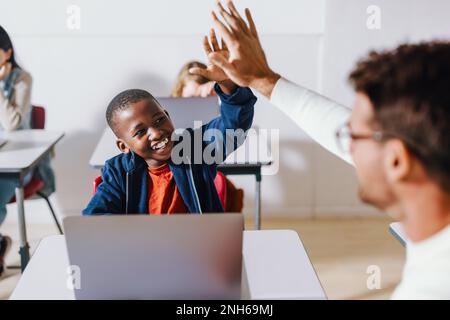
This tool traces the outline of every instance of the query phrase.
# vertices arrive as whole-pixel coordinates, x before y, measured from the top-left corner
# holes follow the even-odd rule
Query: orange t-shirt
[[[183,213],[187,213],[188,211],[180,194],[177,187],[168,163],[158,168],[148,168],[149,177],[148,186],[149,193],[148,202],[149,214],[164,214]]]

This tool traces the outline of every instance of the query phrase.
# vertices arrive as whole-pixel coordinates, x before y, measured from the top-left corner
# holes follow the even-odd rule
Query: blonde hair
[[[190,74],[189,71],[190,68],[198,67],[201,68],[208,68],[205,64],[198,61],[190,61],[183,65],[178,75],[171,93],[171,97],[181,97],[183,89],[188,81],[192,80],[199,84],[204,84],[210,81],[206,78],[202,76]]]

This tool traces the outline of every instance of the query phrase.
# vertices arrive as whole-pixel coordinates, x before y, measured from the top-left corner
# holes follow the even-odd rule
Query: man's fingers
[[[246,7],[245,12],[249,25],[249,28],[251,33],[253,36],[258,37],[257,30],[254,22],[252,18],[250,10],[247,8]]]
[[[225,21],[232,31],[237,32],[238,32],[242,31],[242,27],[239,24],[238,19],[237,19],[227,11],[225,9],[221,3],[220,0],[218,0],[217,3],[217,5],[219,12],[224,19]]]
[[[210,36],[211,42],[213,49],[213,51],[219,51],[220,49],[215,32],[215,31],[212,27],[210,31]]]
[[[227,43],[231,43],[233,41],[233,37],[231,33],[227,27],[220,21],[214,11],[211,13],[213,20],[213,21],[216,26],[220,32],[223,38]]]
[[[227,3],[229,9],[232,15],[233,15],[237,18],[241,19],[242,21],[242,18],[239,13],[235,6],[234,5],[233,1],[229,0]]]
[[[222,4],[220,0],[216,0],[216,4],[220,14],[221,14],[224,19],[227,19],[224,17],[230,17],[231,19],[231,14],[226,11]]]
[[[238,11],[234,5],[233,1],[229,0],[228,0],[227,5],[228,3],[228,7],[231,13],[236,19],[241,27],[241,30],[248,32],[248,29],[247,25],[244,20],[240,15]]]
[[[204,50],[206,54],[207,55],[208,55],[214,50],[212,50],[207,36],[204,36],[203,40],[203,44]]]

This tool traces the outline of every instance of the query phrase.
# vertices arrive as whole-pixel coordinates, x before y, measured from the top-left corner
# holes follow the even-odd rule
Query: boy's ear
[[[170,115],[167,110],[164,110],[164,112],[168,117],[170,120]]]
[[[116,144],[119,149],[122,153],[129,153],[130,151],[130,149],[123,140],[119,139],[117,139],[116,142]]]

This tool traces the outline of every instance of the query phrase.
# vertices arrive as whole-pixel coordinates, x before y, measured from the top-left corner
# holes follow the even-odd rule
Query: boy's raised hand
[[[270,69],[260,42],[250,11],[246,8],[245,13],[249,24],[242,18],[231,0],[227,0],[228,8],[228,12],[222,5],[220,0],[216,0],[217,4],[217,8],[224,21],[219,20],[215,12],[212,12],[213,21],[221,35],[223,40],[228,48],[228,57],[222,54],[213,52],[208,55],[209,60],[215,65],[221,68],[230,79],[238,85],[243,87],[250,86],[261,92],[265,96],[270,97],[272,90],[280,76]]]
[[[222,56],[226,59],[228,59],[229,55],[228,49],[222,40],[222,46],[219,46],[216,35],[214,29],[210,29],[210,42],[207,35],[203,39],[203,47],[209,61],[208,65],[206,69],[196,67],[189,69],[189,73],[202,76],[212,81],[220,82],[225,81],[230,79],[221,68],[215,65],[211,62],[210,57],[217,54]]]
[[[212,81],[217,82],[222,90],[226,94],[231,94],[237,86],[227,75],[220,67],[212,63],[211,58],[215,56],[219,55],[225,59],[229,59],[229,53],[224,41],[222,40],[221,46],[219,46],[216,35],[214,29],[210,29],[210,40],[206,35],[203,40],[203,45],[204,49],[209,61],[208,65],[206,69],[196,67],[189,69],[190,73],[202,76]]]

